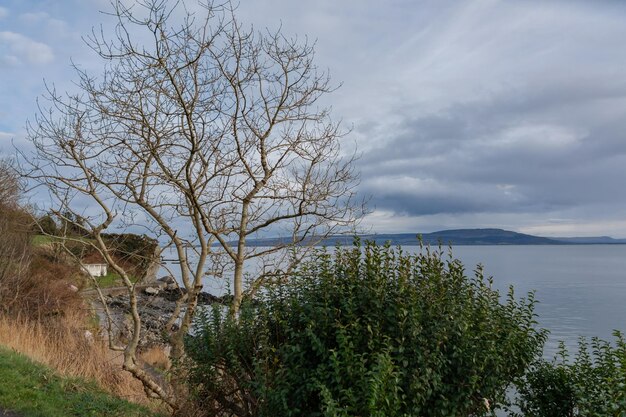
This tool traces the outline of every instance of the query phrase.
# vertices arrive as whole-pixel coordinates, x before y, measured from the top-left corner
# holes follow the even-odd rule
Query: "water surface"
[[[550,331],[550,337],[545,350],[546,357],[551,357],[555,352],[560,339],[569,347],[575,350],[579,336],[598,336],[605,339],[612,339],[611,333],[615,328],[626,332],[626,245],[520,245],[501,245],[497,246],[457,246],[452,249],[453,255],[464,263],[467,273],[471,274],[478,263],[482,264],[486,275],[494,276],[494,286],[505,295],[509,286],[513,284],[517,296],[523,296],[530,291],[534,291],[539,302],[536,309],[540,326]],[[232,287],[227,280],[214,280],[206,279],[205,290],[217,295],[225,293]],[[403,250],[415,252],[420,248],[416,246],[405,246]],[[170,265],[176,277],[176,265]]]
[[[512,284],[518,296],[534,290],[539,303],[536,308],[540,325],[550,331],[550,338],[546,346],[546,356],[552,356],[560,340],[565,341],[568,347],[576,348],[579,336],[598,336],[605,339],[612,339],[612,332],[615,328],[626,332],[626,245],[560,245],[556,246],[459,246],[453,248],[453,255],[463,261],[469,272],[480,262],[484,267],[485,273],[494,277],[494,286],[504,292]],[[405,247],[410,251],[419,248]]]

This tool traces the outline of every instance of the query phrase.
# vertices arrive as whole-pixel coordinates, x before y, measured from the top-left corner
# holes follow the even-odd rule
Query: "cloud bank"
[[[512,2],[492,0],[466,2],[433,0],[355,0],[297,3],[287,0],[258,0],[240,3],[237,13],[243,21],[261,27],[282,28],[284,33],[316,40],[317,64],[343,86],[325,100],[352,130],[345,145],[348,150],[355,143],[361,156],[357,166],[363,174],[359,192],[369,200],[373,212],[364,222],[365,227],[378,232],[424,232],[453,227],[498,227],[547,235],[605,234],[626,237],[626,55],[620,52],[626,42],[626,3],[607,0],[592,2],[569,0]],[[63,83],[73,78],[68,64],[70,58],[96,71],[103,65],[81,47],[80,34],[106,19],[96,10],[108,7],[100,0],[44,7],[29,1],[10,0],[1,15],[21,16],[21,27],[9,25],[0,35],[2,63],[0,74],[12,85],[29,87],[0,87],[3,97],[13,97],[16,105],[0,108],[0,131],[19,131],[23,120],[33,112],[32,95],[28,104],[18,91],[36,92],[42,78]],[[46,67],[26,74],[10,72],[10,65]]]

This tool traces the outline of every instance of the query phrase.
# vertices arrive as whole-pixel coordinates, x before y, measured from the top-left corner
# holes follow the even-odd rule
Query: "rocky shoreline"
[[[138,307],[141,318],[141,332],[139,346],[140,350],[156,346],[164,345],[164,339],[165,327],[175,310],[176,304],[186,293],[186,289],[178,287],[171,277],[158,279],[154,284],[142,286],[137,292]],[[120,341],[126,341],[130,337],[132,326],[129,297],[125,287],[105,290],[104,297],[112,319],[113,340]],[[198,299],[198,305],[205,306],[217,303],[227,305],[231,296],[218,297],[206,292],[200,292]],[[100,326],[103,336],[108,337],[107,320],[101,301],[97,298],[91,302],[99,318]]]

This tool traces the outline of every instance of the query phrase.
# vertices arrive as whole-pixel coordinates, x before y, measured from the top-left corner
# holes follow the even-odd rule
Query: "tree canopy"
[[[361,208],[354,204],[354,190],[357,180],[350,155],[344,156],[339,143],[345,132],[319,99],[334,90],[328,74],[315,66],[313,45],[305,39],[290,38],[275,30],[257,31],[238,22],[231,2],[201,2],[194,13],[182,3],[159,0],[143,0],[131,5],[115,0],[111,14],[116,21],[115,33],[94,30],[86,42],[103,61],[103,73],[93,74],[76,66],[78,93],[62,93],[50,88],[27,132],[36,150],[22,159],[28,178],[47,188],[54,201],[50,210],[64,222],[69,222],[94,238],[94,246],[134,293],[134,286],[123,266],[116,263],[102,234],[113,227],[141,227],[149,236],[174,249],[180,262],[180,277],[188,295],[179,328],[170,331],[174,357],[182,355],[182,337],[189,329],[202,283],[207,274],[220,272],[225,264],[231,265],[234,296],[232,311],[235,315],[244,296],[243,270],[247,260],[276,254],[283,247],[305,241],[310,244],[334,231],[352,225]],[[139,334],[125,348],[125,367],[142,379],[150,391],[174,405],[176,397],[161,388],[144,373],[139,372],[133,351]],[[269,234],[291,236],[283,244],[269,248],[247,248],[245,239]],[[270,278],[285,279],[285,274],[268,273],[255,280],[254,289]],[[141,321],[136,307],[132,309],[135,322]]]

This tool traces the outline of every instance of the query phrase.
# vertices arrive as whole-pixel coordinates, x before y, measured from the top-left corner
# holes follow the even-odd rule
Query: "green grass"
[[[122,286],[123,284],[121,277],[117,273],[113,271],[109,268],[108,274],[102,277],[98,277],[96,278],[99,284],[100,288],[107,288],[117,286]],[[61,241],[61,238],[53,236],[45,235],[35,235],[32,239],[32,244],[35,246],[40,246],[53,243],[56,241]],[[87,243],[91,240],[90,239],[84,238],[75,238],[79,241]],[[131,276],[131,281],[134,282],[139,278]],[[90,279],[88,286],[93,287],[93,283]],[[74,242],[69,243],[75,245],[80,245],[80,243]]]
[[[100,277],[96,277],[100,288],[107,288],[116,286],[120,286],[124,285],[122,280],[120,276],[116,272],[109,270],[107,275]],[[133,283],[137,281],[137,277],[131,276],[130,275],[130,279]],[[90,278],[89,285],[93,288],[93,282]]]
[[[32,244],[35,246],[39,246],[47,244],[54,242],[56,238],[52,236],[44,235],[34,235],[32,239]]]
[[[108,274],[104,276],[96,278],[101,289],[102,288],[106,288],[115,286],[119,286],[123,285],[122,279],[116,272],[112,271],[108,271]]]
[[[97,387],[95,383],[75,378],[66,378],[58,376],[51,370],[42,365],[33,362],[24,356],[10,351],[4,347],[0,347],[0,407],[17,412],[27,417],[55,417],[84,416],[97,417],[102,416],[125,417],[154,416],[158,415],[143,407],[114,397],[104,392]]]

